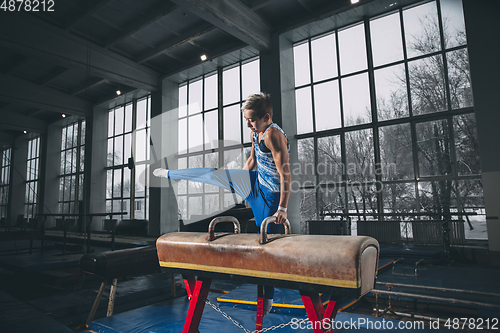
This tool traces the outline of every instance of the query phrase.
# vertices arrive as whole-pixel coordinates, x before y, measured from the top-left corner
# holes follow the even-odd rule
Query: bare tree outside
[[[81,120],[66,126],[62,129],[60,178],[59,185],[59,213],[78,213],[78,201],[83,200],[83,190],[85,154],[85,120]]]
[[[312,138],[299,140],[300,163],[313,160],[315,148],[318,152],[318,161],[314,169],[321,183],[335,182],[337,186],[336,190],[323,191],[322,187],[317,187],[318,195],[312,195],[304,190],[301,196],[301,207],[303,219],[322,218],[329,213],[344,211],[369,213],[378,211],[377,200],[381,200],[384,212],[396,213],[413,212],[427,212],[447,214],[468,209],[478,211],[484,208],[477,136],[473,105],[466,37],[461,2],[442,0],[438,11],[437,2],[431,2],[370,21],[373,26],[372,33],[380,33],[377,39],[372,35],[375,69],[374,73],[377,116],[379,122],[393,121],[378,127],[378,141],[370,129],[347,131],[335,137],[320,137],[315,145]],[[344,118],[356,114],[357,119],[344,120],[344,126],[365,124],[372,114],[370,107],[363,107],[363,112],[344,112]],[[344,165],[343,178],[332,174],[322,175],[320,171],[323,160],[328,161],[333,169],[338,164]],[[406,46],[402,41],[400,30],[400,14],[403,19]],[[377,149],[380,154],[380,164],[376,170],[374,157]],[[302,183],[309,179],[307,174],[294,175]],[[345,139],[345,152],[340,151],[340,137]],[[382,184],[375,185],[377,172]],[[317,199],[319,211],[312,213]],[[408,61],[403,63],[405,46]],[[346,166],[340,161],[344,153]],[[342,90],[346,80],[341,78]],[[384,65],[397,61],[395,65]],[[462,112],[451,112],[458,109]]]

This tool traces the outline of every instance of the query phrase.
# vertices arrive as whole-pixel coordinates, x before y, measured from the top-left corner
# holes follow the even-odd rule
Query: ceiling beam
[[[220,57],[229,53],[240,49],[246,46],[245,42],[240,41],[236,41],[230,45],[224,45],[220,47],[220,48],[216,50],[212,50],[210,53],[210,60],[214,60]],[[166,73],[163,77],[168,79],[168,77],[189,69],[204,63],[199,57],[194,58],[194,60],[188,62],[182,67],[178,67]]]
[[[271,28],[265,20],[240,1],[236,0],[221,0],[217,1],[195,0],[171,0],[175,3],[208,22],[223,30],[247,44],[261,51],[269,50],[271,42]]]
[[[187,61],[186,59],[178,56],[174,54],[170,51],[165,51],[164,54],[169,57],[181,63],[186,63]]]
[[[106,25],[107,25],[118,31],[117,35],[121,33],[125,30],[123,28],[111,22],[106,18],[98,13],[97,13],[93,15],[93,18],[97,19]],[[142,39],[136,38],[135,39],[133,35],[129,36],[132,38],[137,42],[143,45],[152,48],[155,47],[148,42],[147,42]],[[89,40],[93,37],[87,34],[83,33],[82,32],[81,36]],[[95,40],[94,40],[98,45],[102,45],[104,43],[103,42]]]
[[[61,67],[59,67],[53,71],[43,78],[40,83],[41,85],[45,85],[49,83],[68,71],[69,69]]]
[[[25,113],[26,116],[30,116],[31,117],[36,115],[44,111],[43,109],[42,109],[35,108]]]
[[[301,6],[309,12],[312,13],[313,11],[313,9],[311,7],[306,1],[302,0],[296,0]]]
[[[203,46],[199,43],[196,41],[192,40],[191,39],[188,43],[201,50],[206,53],[209,53],[210,51],[209,49]]]
[[[64,93],[60,91],[45,86],[41,86],[24,79],[4,74],[0,74],[0,100],[15,105],[21,105],[56,112],[80,116],[86,116],[86,110],[91,107],[88,102],[81,98]]]
[[[14,72],[15,70],[20,68],[29,63],[32,59],[29,58],[24,56],[18,56],[12,63],[8,64],[8,69],[4,70],[3,73],[8,74],[10,74]]]
[[[3,131],[0,131],[0,143],[2,143],[12,145],[14,144],[14,136],[10,134]]]
[[[7,108],[7,107],[12,104],[9,103],[0,101],[0,111]]]
[[[46,132],[47,124],[45,121],[18,113],[14,111],[0,111],[0,116],[2,120],[0,128],[5,129],[10,129],[23,131],[25,130],[29,132],[44,133]]]
[[[76,27],[78,25],[83,22],[88,18],[90,17],[99,10],[105,6],[113,0],[97,0],[96,2],[92,1],[86,1],[86,3],[90,5],[93,4],[93,6],[89,8],[81,15],[72,19],[71,21],[65,28],[66,31],[70,31]]]
[[[138,20],[134,18],[133,23],[127,24],[127,29],[118,33],[114,36],[106,43],[105,48],[110,48],[137,32],[167,15],[179,8],[180,7],[169,2],[165,3],[161,3],[153,8],[148,15]]]
[[[18,13],[19,15],[7,15],[0,20],[0,31],[9,31],[10,33],[0,34],[0,45],[5,47],[19,54],[42,59],[63,67],[85,70],[90,75],[105,79],[133,87],[151,91],[158,90],[159,73],[88,41],[65,31],[59,29],[35,17]]]
[[[182,44],[187,43],[194,39],[203,35],[217,28],[212,25],[207,23],[203,23],[203,24],[195,26],[194,28],[190,29],[176,37],[167,40],[159,44],[155,49],[145,52],[137,58],[137,63],[143,63],[156,57]]]
[[[254,11],[264,7],[278,0],[252,0],[254,1],[250,1],[250,3],[249,7]]]
[[[95,87],[103,83],[107,82],[107,80],[101,79],[97,79],[90,82],[86,83],[88,84],[83,84],[78,87],[70,92],[70,95],[74,96],[84,92],[88,89],[94,88]]]
[[[328,1],[326,4],[316,8],[311,12],[304,15],[300,15],[289,18],[276,25],[274,32],[278,34],[289,31],[296,28],[302,27],[310,23],[322,20],[329,17],[337,14],[341,12],[346,12],[347,16],[348,11],[361,6],[376,1],[374,0],[364,0],[358,4],[353,5],[350,0],[337,0],[335,1]]]
[[[99,105],[104,103],[109,102],[115,98],[127,95],[128,94],[131,92],[136,91],[137,89],[126,87],[127,88],[120,89],[121,93],[120,96],[116,96],[116,94],[112,97],[108,97],[102,98],[102,99],[95,102],[95,105]]]

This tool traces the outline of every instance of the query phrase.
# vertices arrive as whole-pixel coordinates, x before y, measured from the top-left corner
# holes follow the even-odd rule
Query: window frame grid
[[[198,151],[191,152],[189,148],[189,119],[186,123],[186,137],[187,147],[186,151],[177,155],[177,159],[186,158],[189,168],[189,158],[197,156],[203,155],[203,167],[207,167],[207,155],[214,153],[218,153],[218,167],[223,167],[225,152],[240,148],[242,159],[244,159],[245,149],[252,146],[251,140],[245,144],[242,113],[239,111],[240,143],[231,145],[220,144],[224,142],[224,109],[229,107],[238,106],[240,110],[245,100],[243,94],[243,66],[254,61],[260,61],[260,57],[253,57],[224,67],[218,67],[217,71],[213,71],[183,82],[179,84],[179,88],[186,87],[186,107],[189,103],[189,86],[191,82],[202,80],[202,110],[201,110],[203,125],[205,122],[205,113],[218,111],[218,135],[219,143],[216,148],[206,148],[205,137],[205,126],[203,126],[203,149]],[[239,100],[225,104],[223,102],[223,71],[238,68],[239,74]],[[217,107],[205,110],[205,88],[206,78],[216,74],[218,87],[217,92]],[[189,218],[191,214],[190,206],[189,202],[191,197],[202,197],[202,215],[209,215],[214,212],[206,212],[206,200],[205,196],[216,194],[216,192],[207,192],[204,185],[201,193],[189,193],[189,183],[187,183],[187,190],[186,194],[178,194],[179,197],[185,197],[187,216],[183,216],[183,211],[180,212],[182,218]],[[225,194],[231,193],[221,188],[219,190],[219,210],[227,209],[224,204]],[[186,110],[186,115],[178,118],[178,120],[186,119],[190,117],[189,112]],[[233,201],[239,201],[235,196]]]
[[[453,121],[456,116],[474,114],[474,105],[454,109],[451,102],[447,54],[459,50],[467,50],[467,43],[446,48],[445,44],[440,0],[424,1],[413,6],[399,8],[344,27],[337,28],[331,31],[310,37],[294,43],[294,48],[307,42],[309,57],[308,62],[310,79],[308,83],[293,87],[295,91],[310,87],[313,128],[311,132],[299,134],[295,136],[297,140],[313,138],[315,165],[318,166],[318,138],[334,136],[339,135],[341,140],[341,155],[342,163],[346,165],[346,146],[345,137],[346,133],[372,128],[375,168],[381,167],[379,129],[391,125],[410,124],[411,132],[414,179],[382,180],[381,175],[377,175],[375,181],[364,183],[367,185],[380,184],[411,184],[415,185],[416,210],[420,212],[420,202],[419,183],[432,181],[449,180],[453,182],[454,190],[458,192],[458,183],[462,180],[480,180],[482,175],[459,175],[456,169],[457,154]],[[447,105],[446,110],[435,111],[427,113],[414,115],[411,93],[409,64],[414,61],[430,58],[436,56],[442,57],[444,71],[444,89]],[[440,120],[447,120],[448,137],[450,145],[451,174],[435,176],[420,176],[418,157],[418,148],[416,138],[416,124]],[[441,49],[430,53],[409,57],[407,53],[404,19],[403,14],[404,10],[422,5],[433,1],[437,8],[437,12]],[[408,116],[379,121],[374,76],[377,70],[404,64],[406,83],[406,94],[408,101]],[[403,59],[374,66],[371,50],[370,22],[374,20],[398,12],[402,39]],[[344,103],[342,93],[342,80],[363,73],[368,73],[372,122],[357,125],[345,126],[344,111]],[[359,25],[364,25],[366,47],[367,65],[366,69],[342,75],[340,65],[340,53],[338,32]],[[316,131],[316,114],[314,86],[338,80],[338,85],[340,104],[341,123],[340,128]],[[313,73],[312,40],[326,36],[335,33],[337,76],[314,82]],[[348,179],[344,169],[341,182],[336,182],[344,191],[345,199],[349,202],[347,190]],[[312,186],[300,186],[300,191],[322,188],[326,187],[320,184],[318,172],[314,170],[316,185]],[[379,211],[384,211],[382,191],[378,191],[377,196],[378,203],[377,207]],[[316,189],[316,214],[322,219],[320,215],[320,193]],[[460,196],[457,196],[457,208],[461,210]],[[344,213],[349,211],[347,203],[344,208]]]
[[[105,167],[106,175],[106,184],[111,183],[110,197],[106,194],[105,199],[107,212],[124,212],[124,203],[127,203],[127,211],[128,215],[121,216],[121,218],[136,219],[136,201],[140,201],[143,208],[144,215],[143,219],[149,220],[149,192],[148,179],[149,175],[145,172],[144,196],[137,196],[136,191],[136,174],[137,166],[143,165],[148,166],[150,155],[148,141],[151,134],[151,128],[150,124],[151,116],[151,94],[133,100],[113,107],[108,110],[108,122],[111,109],[113,113],[113,134],[109,135],[109,123],[107,136],[108,150],[109,152],[109,142],[111,141],[113,145],[112,151],[115,152],[115,148],[116,138],[122,137],[121,158],[121,163],[115,163],[115,157],[114,152],[112,164]],[[137,140],[137,131],[144,131],[146,135],[145,160],[137,161],[134,152],[136,148]],[[130,172],[130,177],[129,181],[130,189],[130,196],[124,197],[124,181],[125,169],[128,168],[128,157],[126,161],[126,157],[129,153],[134,162],[134,167]],[[137,120],[138,114],[138,103],[145,101],[146,122],[143,127],[138,128]],[[122,128],[120,134],[116,134],[116,111],[120,109],[123,114]],[[126,127],[127,120],[126,119],[127,114],[126,107],[132,106],[131,117],[131,129],[127,132]],[[125,136],[130,135],[130,152],[125,152],[126,144]],[[119,184],[119,195],[115,195],[115,184]],[[120,170],[120,179],[117,181],[115,177],[115,172]],[[117,210],[114,206],[115,202],[119,202]],[[109,191],[107,186],[106,191]]]
[[[0,201],[0,219],[9,217],[10,190],[11,176],[11,166],[12,148],[8,147],[3,149],[0,161],[0,196],[4,196]]]
[[[40,163],[40,153],[41,137],[37,136],[29,140],[28,141],[28,154],[26,162],[27,168],[27,174],[25,184],[25,207],[24,212],[26,218],[33,218],[36,216],[38,207],[39,173]],[[32,175],[31,165],[35,168]]]
[[[82,156],[81,155],[82,151],[85,147],[84,139],[85,135],[83,128],[86,127],[86,119],[80,119],[63,127],[62,133],[65,133],[65,137],[61,140],[66,140],[63,148],[61,143],[61,159],[64,152],[65,159],[64,168],[60,169],[59,180],[59,184],[63,181],[63,194],[59,193],[59,198],[63,197],[62,200],[58,200],[58,209],[59,213],[66,212],[64,208],[67,203],[68,209],[67,213],[77,213],[79,208],[78,205],[79,201],[83,200],[84,193],[81,190],[80,177],[82,177],[82,184],[84,181],[85,171],[85,167],[83,164],[83,171],[81,167]],[[75,171],[66,172],[67,168],[66,166],[67,162],[67,153],[73,151],[71,150],[76,149]],[[76,146],[72,146],[68,148],[67,144],[68,136],[67,130],[69,127],[73,127],[73,138],[72,142],[74,142],[75,134],[75,127],[77,127],[77,141]],[[65,201],[65,192],[67,188],[70,192],[69,199]],[[75,194],[73,199],[71,199],[71,192],[73,189]],[[66,186],[67,178],[69,177],[70,186]],[[74,185],[71,178],[75,179]],[[73,161],[73,157],[72,155],[71,164]],[[70,208],[73,203],[73,209]],[[80,199],[80,191],[82,195]]]

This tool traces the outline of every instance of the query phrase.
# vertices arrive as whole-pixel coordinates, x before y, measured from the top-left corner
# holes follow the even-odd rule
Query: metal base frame
[[[183,275],[183,278],[190,303],[182,333],[197,333],[212,280],[211,278],[198,277],[198,280],[192,275]],[[336,295],[332,295],[325,309],[318,293],[306,291],[299,291],[307,313],[309,321],[313,323],[313,333],[327,333],[333,331],[330,329],[324,330],[325,327],[331,327],[334,320],[339,309],[342,296]],[[256,326],[256,331],[262,331],[263,327],[263,303],[264,295],[263,286],[259,284],[258,288]]]

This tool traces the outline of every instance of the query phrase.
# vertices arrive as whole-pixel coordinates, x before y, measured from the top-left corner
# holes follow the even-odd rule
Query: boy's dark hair
[[[262,92],[261,93],[253,94],[248,97],[242,106],[241,110],[253,110],[255,115],[260,119],[260,118],[264,117],[266,113],[269,113],[272,119],[273,113],[273,109],[272,105],[270,101],[270,95]]]

